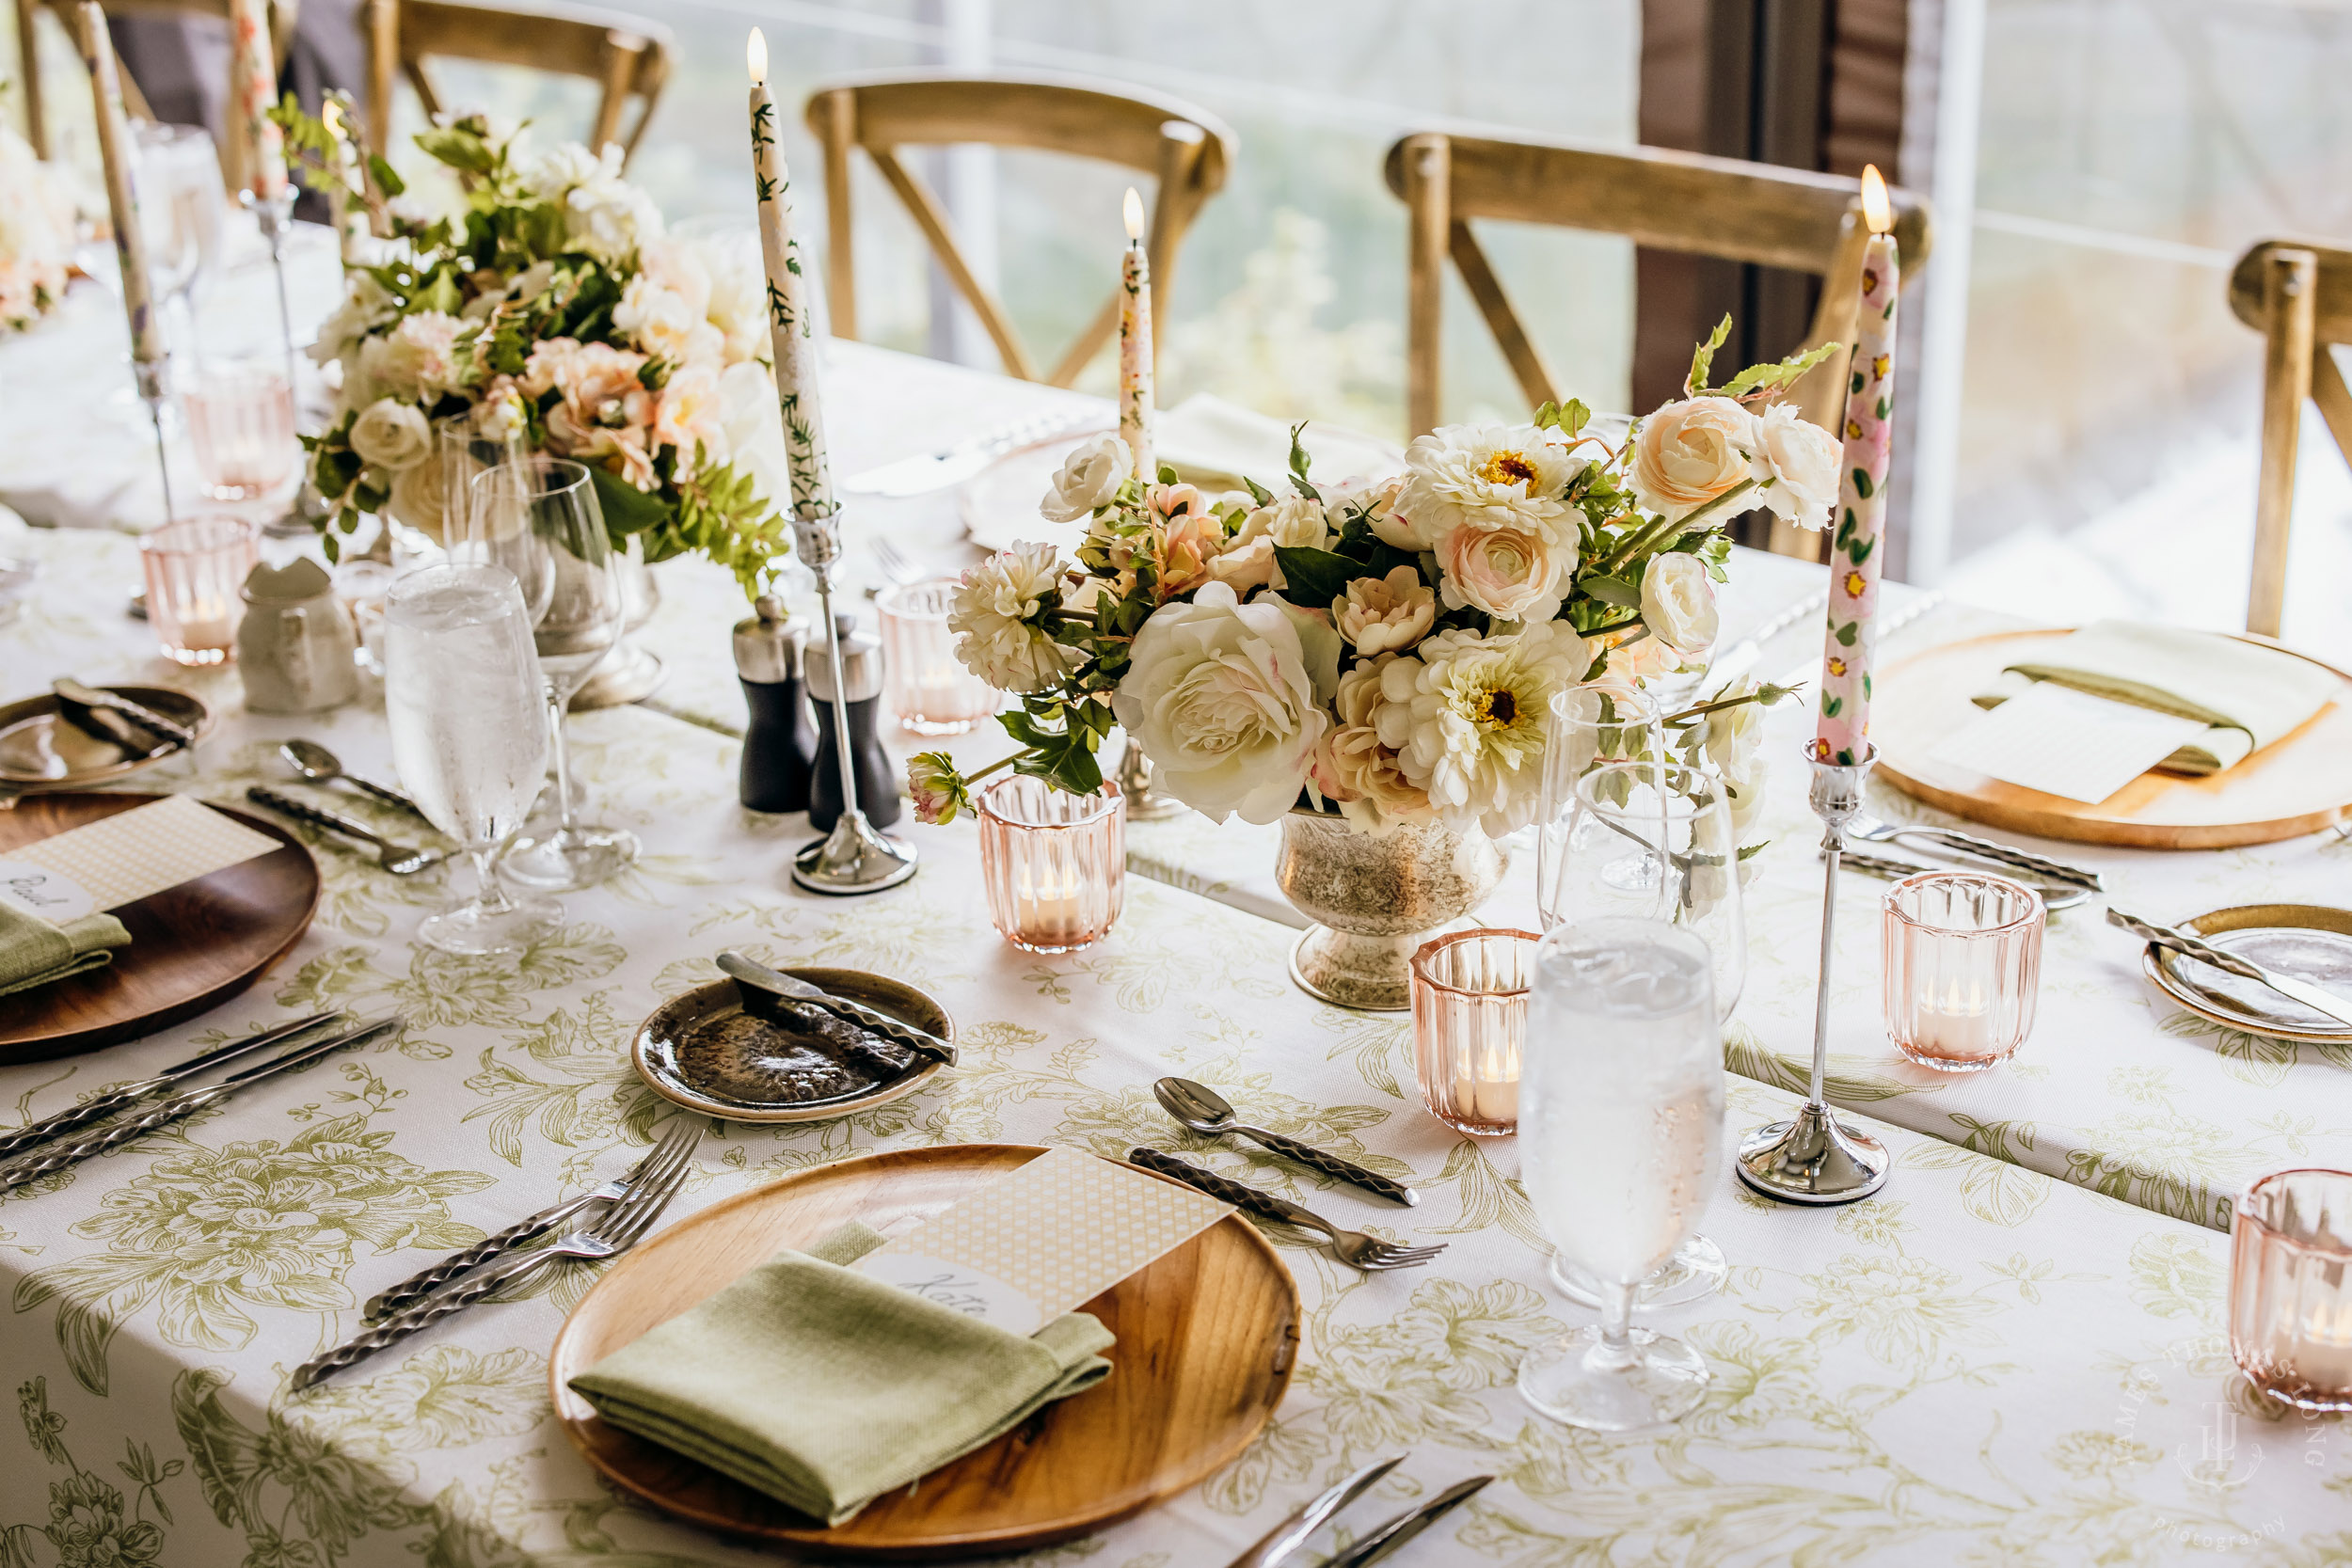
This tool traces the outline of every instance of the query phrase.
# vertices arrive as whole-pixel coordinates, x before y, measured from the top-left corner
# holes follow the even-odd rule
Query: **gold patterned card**
[[[174,795],[12,849],[0,859],[0,895],[20,909],[61,924],[98,911],[111,910],[280,847],[278,842],[189,797]]]
[[[1024,1337],[1118,1283],[1216,1223],[1232,1207],[1195,1191],[1075,1149],[1054,1148],[859,1259],[859,1270]]]

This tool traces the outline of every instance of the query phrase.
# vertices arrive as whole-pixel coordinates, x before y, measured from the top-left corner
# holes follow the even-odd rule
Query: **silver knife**
[[[339,1010],[330,1010],[246,1037],[230,1041],[146,1079],[100,1094],[74,1107],[0,1136],[0,1161],[91,1124],[152,1096],[171,1084],[226,1063],[253,1051],[289,1039],[318,1025],[345,1016]]]
[[[230,1096],[246,1085],[402,1026],[405,1021],[400,1015],[392,1015],[287,1053],[214,1085],[177,1095],[86,1137],[59,1145],[0,1165],[0,1191],[7,1191],[97,1154],[112,1149]]]
[[[842,490],[897,498],[924,494],[952,485],[981,471],[997,458],[1022,447],[1063,435],[1110,428],[1102,413],[1090,411],[1081,415],[1060,411],[1034,416],[928,453],[895,460],[840,481]]]
[[[833,993],[731,952],[719,954],[716,964],[724,974],[741,983],[824,1008],[911,1050],[954,1066],[959,1057],[955,1047],[947,1041],[876,1009]]]
[[[2188,933],[2138,919],[2110,907],[2107,913],[2108,922],[2158,945],[2240,977],[2255,980],[2285,997],[2352,1027],[2352,1003],[2313,983],[2265,968],[2238,955],[2212,945]]]
[[[72,677],[59,677],[53,681],[53,693],[63,700],[89,708],[101,708],[116,713],[161,738],[184,749],[195,746],[197,738],[194,731],[139,703],[111,691],[88,686]]]
[[[1841,855],[1841,868],[1895,880],[1928,871],[1948,871],[1954,869],[1948,863],[1915,862],[1877,855],[1850,847]],[[2071,909],[2091,899],[2091,890],[2076,885],[2050,885],[2028,881],[2025,883],[2042,897],[2046,911],[2057,911]]]
[[[1370,1568],[1415,1538],[1443,1515],[1494,1481],[1493,1475],[1480,1475],[1454,1484],[1426,1502],[1385,1523],[1327,1561],[1322,1568]]]
[[[1322,1526],[1404,1460],[1404,1453],[1367,1465],[1313,1498],[1230,1564],[1228,1568],[1274,1568],[1304,1544]]]

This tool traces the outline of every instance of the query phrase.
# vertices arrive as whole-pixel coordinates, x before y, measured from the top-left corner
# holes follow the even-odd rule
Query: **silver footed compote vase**
[[[1501,881],[1509,852],[1481,832],[1458,833],[1435,823],[1395,823],[1375,833],[1341,816],[1299,808],[1285,816],[1276,871],[1278,883],[1294,906],[1316,923],[1295,942],[1290,972],[1298,987],[1326,1002],[1363,1011],[1406,1011],[1410,1006],[1410,962],[1413,953],[1437,931],[1478,909]]]

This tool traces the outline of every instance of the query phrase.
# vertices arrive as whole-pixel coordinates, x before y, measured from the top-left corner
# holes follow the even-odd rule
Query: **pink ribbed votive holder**
[[[2233,1357],[2254,1386],[2275,1399],[2309,1411],[2352,1411],[2352,1172],[2294,1168],[2258,1178],[2238,1199],[2233,1212],[2228,1333]]]
[[[1510,928],[1481,928],[1445,934],[1422,945],[1413,957],[1410,981],[1416,1074],[1422,1096],[1429,1112],[1456,1130],[1476,1136],[1503,1136],[1517,1132],[1521,1046],[1526,1027],[1530,966],[1540,938],[1534,933]]]
[[[1116,784],[1106,781],[1098,795],[1079,796],[1051,788],[1039,779],[1016,775],[988,785],[976,795],[974,804],[979,830],[983,880],[993,924],[1009,942],[1026,951],[1048,954],[1075,952],[1092,946],[1107,934],[1123,907],[1124,801]]]

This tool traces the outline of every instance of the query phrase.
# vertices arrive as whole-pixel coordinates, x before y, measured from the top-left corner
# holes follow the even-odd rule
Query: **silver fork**
[[[875,556],[883,573],[895,584],[903,586],[921,580],[926,574],[887,537],[876,536],[872,542]]]
[[[2095,871],[2047,859],[1993,841],[1953,830],[1925,825],[1890,823],[1863,812],[1851,818],[1845,831],[1849,837],[1868,842],[1892,843],[1911,840],[1954,853],[2019,870],[2045,879],[2094,892],[2104,891],[2100,875]]]
[[[663,1170],[677,1154],[681,1143],[691,1148],[702,1134],[697,1122],[681,1118],[628,1171],[592,1191],[551,1205],[480,1243],[451,1255],[373,1297],[362,1308],[363,1321],[373,1323],[434,1293],[462,1275],[498,1259],[525,1243],[595,1206],[620,1200],[650,1174]]]
[[[564,1259],[601,1260],[627,1251],[642,1238],[684,1183],[692,1167],[689,1157],[701,1132],[697,1119],[694,1139],[682,1144],[668,1166],[584,1226],[564,1233],[548,1249],[516,1255],[485,1268],[298,1368],[290,1379],[290,1389],[299,1392],[451,1315],[467,1308],[501,1288]]]
[[[1425,1264],[1445,1249],[1446,1243],[1406,1246],[1362,1233],[1340,1228],[1307,1209],[1158,1150],[1140,1147],[1130,1148],[1128,1161],[1147,1170],[1170,1177],[1260,1217],[1322,1233],[1340,1260],[1364,1273],[1378,1272]]]
[[[450,850],[412,848],[387,840],[368,827],[340,814],[318,807],[262,785],[251,785],[246,793],[255,802],[294,819],[341,834],[373,847],[380,866],[393,876],[409,876],[449,860]]]

